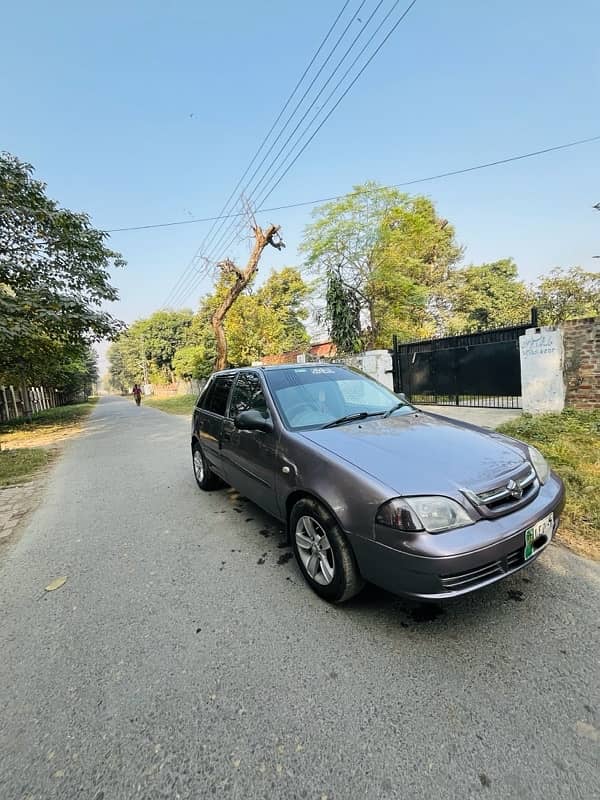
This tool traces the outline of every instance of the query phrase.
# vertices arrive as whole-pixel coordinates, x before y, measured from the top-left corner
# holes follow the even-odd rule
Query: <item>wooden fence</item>
[[[41,386],[27,386],[15,387],[11,385],[0,385],[0,422],[8,422],[15,419],[31,416],[47,409],[68,404],[79,398],[77,398],[55,389]],[[81,400],[85,399],[82,394]]]

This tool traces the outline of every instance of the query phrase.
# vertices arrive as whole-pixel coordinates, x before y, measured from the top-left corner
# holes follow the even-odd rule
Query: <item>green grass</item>
[[[548,414],[536,416],[522,415],[519,419],[503,424],[498,430],[535,446],[544,454],[565,483],[567,491],[567,501],[561,525],[561,537],[575,550],[600,560],[600,410],[582,411],[568,409],[560,414]]]
[[[79,427],[79,423],[91,412],[98,398],[90,398],[87,403],[82,403],[58,407],[46,410],[34,415],[31,419],[23,418],[0,424],[0,443],[6,447],[25,447],[46,445],[71,433]]]
[[[0,450],[0,487],[7,486],[17,483],[32,476],[36,471],[47,463],[50,457],[49,453],[44,448],[22,448],[11,450]]]
[[[142,400],[142,404],[155,408],[168,413],[180,415],[192,415],[196,400],[196,395],[177,395],[177,396],[165,398],[150,398]]]
[[[97,397],[92,397],[85,403],[62,406],[42,411],[35,415],[31,419],[23,418],[12,420],[7,423],[0,424],[0,434],[5,433],[10,433],[25,429],[33,430],[40,427],[63,423],[69,423],[77,421],[86,416],[92,409],[98,399]]]

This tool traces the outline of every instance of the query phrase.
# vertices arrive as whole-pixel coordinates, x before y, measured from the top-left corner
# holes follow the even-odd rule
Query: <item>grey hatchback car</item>
[[[201,489],[210,490],[224,481],[285,524],[299,567],[312,590],[329,601],[341,602],[356,594],[367,580],[392,592],[424,600],[448,599],[498,581],[530,563],[547,547],[557,528],[564,503],[564,485],[537,450],[503,435],[421,411],[361,373],[342,366],[318,363],[228,370],[213,374],[199,397],[193,416],[191,444],[195,477]]]

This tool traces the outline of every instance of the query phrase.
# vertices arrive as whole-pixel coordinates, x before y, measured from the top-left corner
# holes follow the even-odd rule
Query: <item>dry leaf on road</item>
[[[67,576],[57,578],[45,587],[45,591],[50,592],[58,589],[62,587],[67,580]]]

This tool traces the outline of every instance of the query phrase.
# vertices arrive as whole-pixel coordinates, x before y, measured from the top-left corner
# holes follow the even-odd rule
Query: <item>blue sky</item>
[[[218,212],[342,4],[341,0],[207,3],[200,0],[84,3],[59,1],[4,4],[0,66],[0,147],[32,163],[54,197],[67,207],[89,212],[98,227],[109,228],[206,216]],[[566,4],[556,0],[452,1],[420,0],[269,201],[269,206],[338,194],[367,179],[394,183],[600,134],[600,4],[595,0]],[[600,144],[596,144],[414,187],[430,196],[455,227],[469,263],[513,256],[528,281],[556,265],[598,268],[592,256],[600,253],[600,214],[590,207],[600,200]],[[113,235],[111,244],[128,259],[128,267],[113,276],[122,297],[112,312],[129,322],[160,307],[208,229],[202,224]],[[300,262],[295,251],[311,209],[301,208],[258,219],[280,223],[289,248],[281,254],[269,251],[262,270]],[[207,281],[187,299],[190,307],[211,287]],[[376,0],[367,0],[360,15],[364,22]]]

